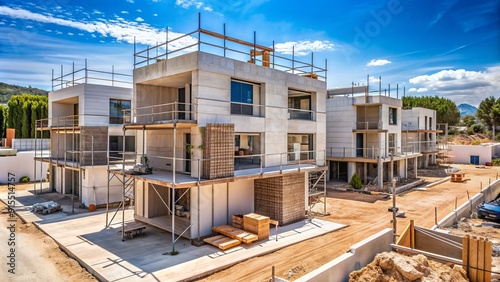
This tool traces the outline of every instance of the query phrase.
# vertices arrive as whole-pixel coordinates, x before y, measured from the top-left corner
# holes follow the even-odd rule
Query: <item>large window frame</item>
[[[110,135],[109,138],[108,142],[109,156],[114,160],[120,160],[122,159],[123,147],[123,136],[119,135]],[[136,147],[135,146],[135,136],[125,136],[125,152],[135,152]]]
[[[110,98],[109,103],[109,124],[123,124],[124,120],[124,115],[123,110],[130,110],[131,108],[131,100]]]
[[[231,80],[230,96],[231,102],[231,114],[244,115],[248,115],[253,116],[254,92],[254,84],[247,82],[236,80]]]
[[[312,109],[312,97],[311,93],[301,91],[297,90],[289,89],[288,98],[288,107],[289,119],[313,120]]]

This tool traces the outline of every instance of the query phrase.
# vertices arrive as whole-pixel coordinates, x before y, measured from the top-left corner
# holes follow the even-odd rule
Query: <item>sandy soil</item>
[[[59,247],[54,240],[44,234],[32,224],[23,224],[21,220],[17,218],[15,234],[16,240],[16,274],[8,273],[5,265],[6,259],[4,254],[8,254],[7,245],[7,239],[10,235],[6,227],[12,222],[7,222],[9,215],[6,205],[0,201],[0,254],[2,258],[1,265],[0,281],[98,281],[73,259],[69,258]],[[33,184],[16,184],[16,190],[27,189],[32,189]],[[7,186],[1,186],[0,191],[5,191]]]
[[[392,214],[387,210],[392,204],[392,200],[375,195],[362,195],[352,192],[332,192],[327,199],[327,210],[332,215],[321,218],[323,219],[351,225],[339,231],[331,233],[296,244],[264,256],[253,258],[205,278],[204,281],[266,281],[270,278],[272,265],[276,267],[276,275],[291,280],[296,279],[344,253],[354,244],[386,227],[392,228]],[[397,234],[401,233],[408,224],[410,219],[415,220],[415,225],[428,228],[434,225],[434,211],[436,206],[438,211],[438,220],[446,215],[455,208],[455,200],[460,204],[467,200],[467,192],[472,195],[480,191],[480,185],[486,186],[491,179],[492,182],[500,171],[500,167],[478,168],[467,165],[452,165],[462,170],[470,180],[462,183],[455,183],[447,182],[424,191],[414,191],[403,194],[397,197],[397,206],[406,212],[406,218],[397,218]]]

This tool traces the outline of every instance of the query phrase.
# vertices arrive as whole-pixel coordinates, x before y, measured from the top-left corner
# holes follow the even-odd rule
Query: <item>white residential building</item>
[[[123,109],[130,109],[132,96],[131,76],[115,73],[110,73],[88,69],[85,62],[85,68],[53,78],[53,90],[49,94],[49,119],[37,120],[36,129],[41,132],[50,132],[50,154],[42,157],[37,157],[37,161],[49,162],[50,177],[49,181],[51,190],[64,194],[68,194],[76,197],[85,205],[104,205],[109,202],[120,202],[122,198],[122,183],[120,179],[112,179],[108,182],[108,159],[112,162],[121,161],[123,157],[123,149],[128,152],[135,153],[135,137],[134,132],[128,132],[124,138],[123,133]],[[126,147],[122,146],[125,139]]]
[[[325,176],[326,69],[280,56],[271,48],[198,28],[193,34],[211,40],[219,40],[217,47],[232,46],[221,50],[198,41],[195,48],[183,53],[170,49],[165,52],[163,43],[135,54],[134,85],[134,97],[130,117],[125,120],[125,132],[137,132],[137,161],[152,168],[152,174],[138,173],[119,166],[111,172],[132,182],[135,199],[135,219],[191,239],[209,235],[213,226],[232,223],[232,215],[255,212],[279,221],[280,225],[303,219],[309,206],[309,196],[324,195],[324,181],[315,181]],[[175,39],[168,42],[169,47],[176,44]],[[300,71],[299,65],[306,67],[307,72]]]
[[[377,184],[378,189],[383,189],[383,182],[389,182],[394,177],[407,178],[408,164],[414,164],[420,155],[413,147],[404,146],[401,141],[402,137],[401,127],[402,123],[402,100],[384,95],[380,92],[370,94],[366,86],[353,87],[328,90],[327,109],[327,125],[326,129],[327,135],[327,158],[329,169],[329,180],[350,181],[353,174],[357,173],[365,184],[373,182]],[[413,177],[418,176],[415,168]]]
[[[436,165],[436,157],[439,152],[437,137],[437,133],[441,133],[441,130],[437,130],[436,117],[436,111],[429,109],[416,107],[409,109],[402,109],[402,142],[403,146],[414,146],[417,152],[419,152],[423,155],[419,157],[418,166],[420,168],[424,168],[430,165]]]

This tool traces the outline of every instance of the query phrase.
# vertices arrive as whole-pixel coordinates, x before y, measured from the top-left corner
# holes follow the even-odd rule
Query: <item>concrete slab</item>
[[[85,268],[99,279],[105,281],[133,281],[140,278],[144,281],[176,281],[199,278],[247,259],[275,251],[282,248],[347,226],[318,219],[301,221],[284,227],[279,227],[277,235],[275,228],[271,227],[269,240],[264,240],[248,245],[242,245],[223,251],[209,245],[198,247],[191,245],[189,240],[182,238],[175,243],[175,250],[180,252],[174,256],[162,254],[172,251],[171,233],[149,226],[146,228],[145,235],[122,241],[119,232],[121,230],[122,212],[117,213],[113,223],[109,228],[105,228],[106,215],[104,211],[70,215],[63,213],[42,216],[33,214],[24,207],[19,206],[19,215],[34,222],[44,232],[50,236],[71,256],[80,262]],[[124,212],[126,222],[133,222],[133,210],[129,209]]]

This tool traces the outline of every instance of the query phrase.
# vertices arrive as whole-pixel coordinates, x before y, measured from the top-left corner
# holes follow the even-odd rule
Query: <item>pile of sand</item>
[[[466,277],[466,272],[459,266],[450,267],[444,264],[429,260],[423,255],[417,255],[410,257],[394,252],[385,252],[376,255],[373,261],[365,267],[357,271],[351,272],[349,281],[377,282],[418,281],[446,281],[451,282],[468,281]]]

